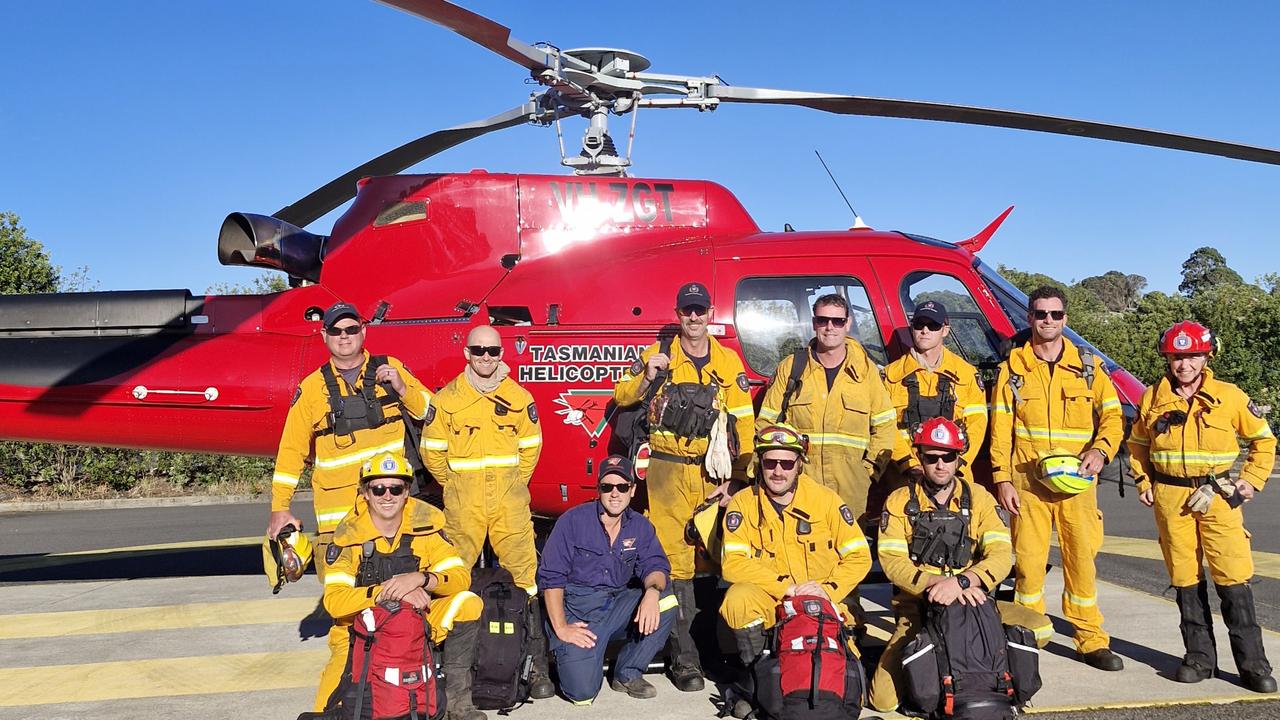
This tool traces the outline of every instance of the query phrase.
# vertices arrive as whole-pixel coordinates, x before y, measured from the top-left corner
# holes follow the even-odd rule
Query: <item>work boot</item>
[[[1180,613],[1180,629],[1186,651],[1182,663],[1176,671],[1174,680],[1184,683],[1195,683],[1212,677],[1216,669],[1216,644],[1213,636],[1212,622],[1207,593],[1207,583],[1202,579],[1196,586],[1175,587],[1177,605]]]
[[[1272,674],[1272,669],[1266,658],[1260,628],[1257,621],[1254,600],[1251,586],[1248,582],[1229,586],[1217,585],[1216,589],[1221,600],[1222,617],[1227,627],[1233,656],[1243,684],[1252,691],[1262,693],[1274,693],[1278,689]]]
[[[737,682],[732,685],[726,697],[726,710],[735,718],[749,718],[755,709],[754,705],[756,688],[754,667],[767,645],[766,635],[761,623],[752,626],[732,631],[738,651],[740,660],[744,669]]]
[[[674,686],[682,692],[695,692],[703,690],[705,686],[698,650],[691,634],[692,626],[697,613],[693,582],[689,580],[672,580],[672,590],[678,601],[678,616],[672,628],[667,644],[668,654],[670,658],[670,676]]]
[[[624,682],[615,678],[610,683],[611,689],[618,692],[624,692],[631,697],[639,699],[647,699],[656,697],[657,692],[655,687],[641,676],[638,676],[630,681]]]
[[[556,691],[555,684],[550,680],[547,639],[541,606],[538,596],[531,596],[528,615],[528,629],[532,658],[532,665],[530,676],[529,694],[531,699],[544,699],[553,697]]]
[[[1123,670],[1124,664],[1121,658],[1108,648],[1101,648],[1101,649],[1086,653],[1081,653],[1080,658],[1083,662],[1094,668],[1105,671],[1119,671]]]
[[[479,624],[475,621],[455,623],[442,645],[442,670],[445,676],[446,720],[487,720],[487,715],[474,706],[472,698],[472,673],[477,651]]]

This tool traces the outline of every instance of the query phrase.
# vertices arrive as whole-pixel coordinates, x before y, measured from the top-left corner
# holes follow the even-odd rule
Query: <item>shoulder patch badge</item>
[[[882,511],[880,522],[880,532],[886,532],[889,524],[890,515],[888,511]]]
[[[1250,413],[1259,418],[1263,418],[1264,414],[1262,410],[1258,404],[1251,400],[1248,403],[1247,407]]]
[[[725,518],[726,529],[731,532],[736,531],[741,525],[743,518],[742,513],[735,511],[728,513]]]
[[[976,387],[980,390],[985,390],[985,383],[982,376],[980,372],[976,372],[975,375],[975,383]]]
[[[737,374],[736,385],[744,392],[748,392],[750,387],[749,381],[745,373],[745,372]]]
[[[842,517],[848,525],[853,526],[855,523],[855,518],[853,513],[846,503],[840,506],[840,513]]]
[[[997,505],[996,510],[997,516],[1006,528],[1010,527],[1010,520],[1009,513],[1004,508]]]
[[[531,422],[535,424],[539,423],[539,417],[534,403],[530,402],[526,407],[526,411]]]
[[[641,359],[636,359],[629,368],[629,374],[636,376],[642,375],[645,371],[646,365]]]
[[[424,424],[429,425],[432,423],[435,418],[436,414],[436,406],[433,404],[428,407],[424,419]]]
[[[325,558],[327,564],[331,565],[335,563],[340,556],[343,549],[342,547],[332,543],[327,546]]]
[[[303,391],[301,386],[298,386],[296,389],[291,401],[290,404],[291,407],[297,403],[301,396]]]

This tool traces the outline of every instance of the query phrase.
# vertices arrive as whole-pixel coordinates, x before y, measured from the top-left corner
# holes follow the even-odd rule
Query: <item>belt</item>
[[[1186,478],[1167,475],[1153,470],[1150,474],[1150,478],[1157,483],[1189,488],[1197,488],[1208,482],[1208,478],[1204,476]]]
[[[703,463],[706,453],[692,457],[681,456],[663,452],[650,450],[649,460],[659,460],[678,464],[697,465]]]

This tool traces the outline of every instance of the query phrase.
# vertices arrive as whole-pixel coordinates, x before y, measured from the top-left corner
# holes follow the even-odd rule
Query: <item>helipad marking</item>
[[[0,615],[0,640],[152,631],[185,628],[268,624],[282,622],[297,622],[313,611],[317,603],[316,597],[298,597],[129,608]]]
[[[0,669],[0,707],[114,700],[120,699],[303,688],[314,687],[321,667],[328,657],[328,650],[314,651],[258,653]]]

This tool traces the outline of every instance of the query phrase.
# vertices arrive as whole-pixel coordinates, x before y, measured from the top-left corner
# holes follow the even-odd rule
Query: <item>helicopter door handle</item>
[[[202,391],[186,390],[156,389],[150,389],[142,385],[133,387],[132,396],[139,400],[145,400],[150,396],[200,396],[206,401],[211,402],[217,399],[219,395],[218,389],[214,387],[209,387]]]

